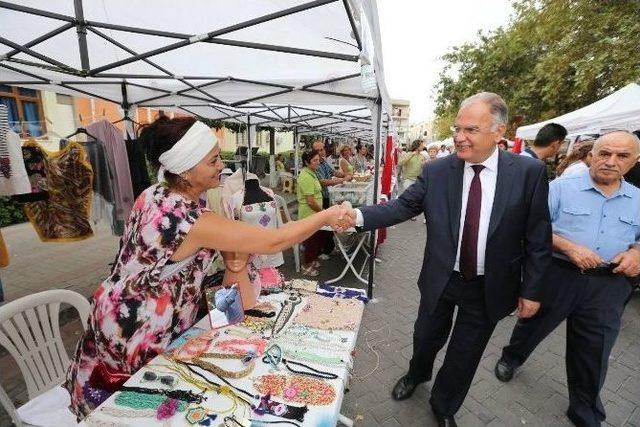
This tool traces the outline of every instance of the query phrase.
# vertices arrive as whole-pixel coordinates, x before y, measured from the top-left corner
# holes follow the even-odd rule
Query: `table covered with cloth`
[[[123,387],[92,412],[80,425],[89,426],[231,426],[235,427],[280,426],[303,426],[328,427],[337,425],[344,394],[352,370],[354,350],[367,294],[362,290],[321,285],[314,281],[296,279],[286,283],[283,292],[261,296],[256,307],[248,311],[243,322],[213,330],[207,315],[174,342],[165,353],[157,356],[127,380]]]

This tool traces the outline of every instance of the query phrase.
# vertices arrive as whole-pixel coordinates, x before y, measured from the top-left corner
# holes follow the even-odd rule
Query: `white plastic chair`
[[[60,332],[59,317],[60,303],[71,304],[78,311],[83,328],[86,330],[90,307],[89,301],[78,293],[68,290],[49,290],[27,296],[0,306],[0,343],[16,361],[22,373],[27,387],[29,402],[17,410],[3,388],[0,385],[0,402],[11,417],[16,426],[24,426],[26,422],[31,422],[18,415],[25,410],[31,413],[40,408],[51,416],[53,411],[57,409],[64,411],[60,402],[61,392],[68,393],[59,387],[65,378],[70,361],[63,344]],[[75,420],[69,409],[65,422],[61,419],[52,424],[53,420],[49,418],[49,425],[69,425],[68,420]]]
[[[288,207],[286,202],[284,198],[278,194],[274,194],[274,199],[278,208],[278,210],[282,209],[285,217],[283,221],[285,223],[292,221]],[[300,272],[300,255],[299,244],[294,244],[292,248],[294,257],[296,272]]]

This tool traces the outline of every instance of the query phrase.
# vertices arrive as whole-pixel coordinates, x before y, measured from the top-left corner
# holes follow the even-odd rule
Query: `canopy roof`
[[[114,102],[126,109],[136,106],[179,110],[204,117],[247,122],[246,116],[252,113],[251,124],[293,125],[319,132],[358,136],[371,135],[371,108],[377,100],[385,112],[390,110],[384,79],[376,2],[362,0],[315,0],[302,3],[298,0],[191,0],[184,5],[164,2],[116,0],[103,1],[53,0],[42,3],[26,0],[0,1],[0,83],[78,96],[89,96]]]
[[[615,129],[619,130],[624,129],[631,131],[640,129],[640,85],[632,83],[596,102],[580,109],[550,120],[517,128],[516,136],[525,139],[534,139],[540,128],[549,123],[557,123],[563,125],[568,131],[568,136],[574,136],[584,134],[599,134],[607,130]]]

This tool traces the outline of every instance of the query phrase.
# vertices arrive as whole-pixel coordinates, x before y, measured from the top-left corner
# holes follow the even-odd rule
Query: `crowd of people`
[[[329,187],[341,184],[352,180],[355,173],[362,174],[372,170],[372,158],[370,148],[359,140],[353,148],[347,144],[340,145],[336,151],[339,156],[333,166],[328,157],[326,143],[321,139],[316,139],[313,143],[311,149],[306,151],[302,155],[302,168],[299,173],[297,183],[298,218],[305,218],[330,206]],[[318,276],[321,261],[328,259],[334,251],[335,247],[332,231],[320,230],[304,242],[304,252],[301,270],[303,275],[311,277]]]

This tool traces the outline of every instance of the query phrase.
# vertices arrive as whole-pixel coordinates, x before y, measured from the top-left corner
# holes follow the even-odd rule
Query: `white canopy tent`
[[[383,121],[389,129],[391,108],[385,84],[376,2],[365,0],[242,0],[192,0],[185,4],[151,1],[110,0],[106,1],[52,0],[44,3],[31,0],[0,1],[0,83],[76,96],[94,97],[120,104],[127,119],[131,107],[148,107],[176,110],[202,117],[243,122],[255,130],[255,125],[286,126],[298,132],[312,132],[330,136],[348,136],[371,139],[375,143],[376,174],[379,168]],[[370,294],[374,262],[370,263]],[[374,190],[377,196],[378,179]]]
[[[615,129],[625,129],[631,131],[640,129],[640,85],[632,83],[594,103],[580,109],[547,121],[517,128],[516,136],[523,139],[534,139],[540,128],[549,123],[558,123],[567,128],[569,137],[587,134],[599,134],[605,131]]]

